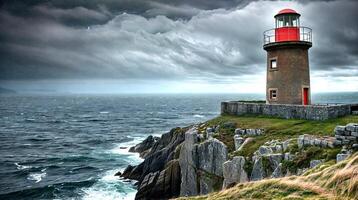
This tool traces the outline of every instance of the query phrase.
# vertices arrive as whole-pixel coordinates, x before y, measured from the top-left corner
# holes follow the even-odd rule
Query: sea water
[[[137,154],[127,152],[128,148],[143,140],[149,135],[159,136],[172,128],[205,121],[220,114],[220,102],[230,100],[257,100],[264,99],[264,94],[196,94],[116,95],[23,95],[0,95],[0,199],[91,199],[95,200],[106,199],[134,199],[136,191],[133,181],[124,180],[113,175],[117,172],[124,170],[127,165],[136,165],[142,161]],[[358,93],[329,93],[313,95],[313,103],[349,103],[358,101]]]

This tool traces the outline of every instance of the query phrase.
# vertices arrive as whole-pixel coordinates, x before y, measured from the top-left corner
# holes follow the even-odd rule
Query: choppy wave
[[[21,170],[31,168],[31,166],[22,165],[18,163],[14,163],[17,167],[18,170]]]
[[[42,172],[40,173],[30,173],[27,179],[32,181],[36,181],[34,182],[37,183],[41,181],[45,176],[46,178],[46,172]]]

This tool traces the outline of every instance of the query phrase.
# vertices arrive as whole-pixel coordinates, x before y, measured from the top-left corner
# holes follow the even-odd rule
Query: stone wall
[[[252,114],[257,115],[263,115],[282,118],[289,119],[296,119],[319,120],[323,120],[335,118],[340,117],[351,114],[351,107],[356,106],[352,104],[345,104],[323,105],[308,105],[306,106],[302,105],[280,104],[249,103],[243,102],[233,101],[228,102],[221,102],[221,114],[240,115],[248,115]]]

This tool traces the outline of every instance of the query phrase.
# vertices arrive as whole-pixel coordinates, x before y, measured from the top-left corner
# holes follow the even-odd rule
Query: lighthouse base
[[[349,115],[358,110],[358,104],[343,104],[309,105],[305,106],[303,105],[281,104],[275,104],[253,103],[248,103],[236,101],[232,101],[228,102],[221,102],[221,114],[226,114],[242,116],[243,115],[262,115],[275,117],[289,119],[295,119],[318,120],[324,120],[336,118],[345,116]]]

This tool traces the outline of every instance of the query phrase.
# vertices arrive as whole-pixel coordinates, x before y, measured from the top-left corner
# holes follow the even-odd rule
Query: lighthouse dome
[[[292,9],[286,8],[287,9],[283,9],[278,12],[279,13],[274,16],[276,17],[280,15],[289,14],[293,14],[300,15],[300,14],[296,12],[296,11]]]

